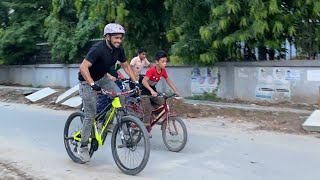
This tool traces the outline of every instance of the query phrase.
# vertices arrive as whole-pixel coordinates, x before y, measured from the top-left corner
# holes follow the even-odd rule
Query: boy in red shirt
[[[156,62],[156,66],[151,67],[146,73],[144,79],[143,77],[142,83],[144,87],[142,90],[141,94],[141,98],[142,104],[144,111],[143,121],[146,126],[149,133],[151,132],[150,119],[151,113],[154,108],[157,108],[163,104],[164,104],[164,99],[161,97],[157,97],[156,85],[160,80],[162,77],[166,80],[167,84],[171,87],[175,94],[179,95],[179,93],[175,87],[173,83],[169,78],[167,74],[165,69],[168,55],[165,51],[158,51],[155,55]],[[151,134],[148,135],[151,137]]]

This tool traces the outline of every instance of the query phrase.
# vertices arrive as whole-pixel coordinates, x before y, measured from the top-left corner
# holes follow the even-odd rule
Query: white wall
[[[288,101],[302,103],[316,103],[319,95],[320,77],[320,61],[313,60],[297,61],[287,61],[240,62],[224,62],[216,64],[220,75],[220,83],[217,91],[217,95],[222,98],[232,99],[237,98],[248,100],[256,100],[276,102],[283,101]],[[72,87],[78,83],[79,64],[66,65],[60,64],[43,64],[41,65],[3,66],[0,66],[0,83],[18,84],[37,87],[39,86],[44,87],[48,86],[53,87]],[[183,96],[191,96],[192,92],[191,88],[192,84],[192,79],[191,77],[194,67],[182,66],[168,66],[167,71],[169,76]],[[162,80],[157,87],[159,91],[169,91],[170,87]],[[289,69],[295,73],[299,75],[291,79],[286,79],[285,73]],[[280,77],[278,79],[274,74],[275,70],[279,70]],[[266,71],[262,79],[261,70]],[[143,72],[147,71],[144,68]],[[266,89],[272,91],[265,91]]]

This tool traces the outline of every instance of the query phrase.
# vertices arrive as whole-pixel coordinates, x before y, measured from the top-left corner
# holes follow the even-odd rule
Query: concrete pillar
[[[317,88],[319,88],[318,101],[318,107],[320,107],[320,86]]]
[[[65,79],[64,86],[65,87],[71,87],[70,82],[69,71],[69,67],[68,69],[67,65],[64,64],[63,67],[64,78],[65,76],[64,81]]]
[[[234,72],[235,70],[234,65],[231,63],[227,63],[226,66],[226,73],[227,71],[226,78],[226,83],[227,87],[226,85],[227,97],[225,98],[230,99],[234,99],[235,97],[235,80],[234,82],[235,77],[234,76],[235,72]]]

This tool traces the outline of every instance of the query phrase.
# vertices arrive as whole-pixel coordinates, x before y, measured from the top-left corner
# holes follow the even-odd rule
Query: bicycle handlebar
[[[122,78],[124,79],[118,79],[121,81],[126,83],[127,82],[131,81],[131,80],[127,78]]]
[[[105,95],[110,95],[116,97],[116,96],[120,96],[129,94],[133,93],[137,93],[137,91],[138,90],[134,89],[128,91],[120,92],[122,93],[111,92],[104,89],[101,89],[101,93]]]
[[[157,93],[157,96],[162,97],[165,99],[167,99],[173,97],[179,97],[177,94],[173,93],[172,95],[168,95],[165,93]]]

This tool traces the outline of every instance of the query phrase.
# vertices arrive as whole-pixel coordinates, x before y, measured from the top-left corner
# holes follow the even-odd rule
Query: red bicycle
[[[172,97],[176,97],[176,94],[169,95],[169,96],[163,93],[159,93],[158,96],[164,98],[165,103],[156,109],[153,110],[151,115],[150,122],[151,128],[155,125],[161,125],[162,136],[164,143],[169,150],[174,152],[178,152],[182,150],[185,146],[187,142],[187,129],[182,119],[181,120],[178,116],[171,114],[169,104],[167,100]],[[128,113],[137,117],[141,120],[143,119],[143,110],[139,96],[136,98],[130,98],[126,99],[125,108],[127,109]],[[136,131],[136,141],[140,141],[140,132]]]

